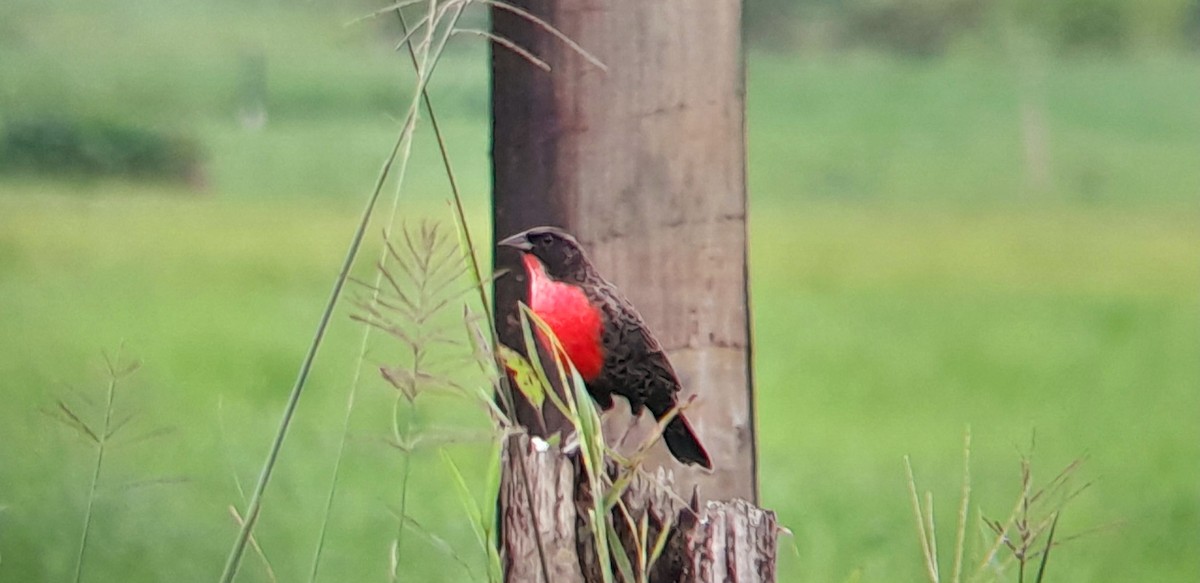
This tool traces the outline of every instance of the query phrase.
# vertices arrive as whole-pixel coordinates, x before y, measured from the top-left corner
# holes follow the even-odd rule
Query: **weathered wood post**
[[[712,473],[678,465],[660,444],[649,464],[673,473],[672,488],[686,500],[698,492],[697,519],[707,510],[706,501],[757,500],[757,490],[746,261],[746,197],[743,52],[741,43],[740,0],[517,0],[511,4],[548,22],[608,66],[603,71],[518,12],[494,4],[492,10],[492,32],[544,60],[552,69],[545,72],[510,50],[493,44],[492,81],[494,235],[498,239],[542,223],[564,227],[577,236],[601,272],[625,292],[664,346],[683,382],[685,394],[698,397],[686,413],[714,461]],[[504,317],[524,294],[524,278],[510,256],[497,254],[497,267],[514,269],[495,283],[498,326],[503,343],[521,345],[517,323]],[[626,428],[628,415],[615,414],[606,434],[619,436]],[[625,443],[637,444],[652,425],[648,415]],[[529,424],[528,410],[517,417]]]

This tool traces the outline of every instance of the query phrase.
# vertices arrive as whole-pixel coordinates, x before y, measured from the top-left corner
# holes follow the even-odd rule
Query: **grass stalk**
[[[268,579],[272,583],[277,583],[277,577],[271,564],[262,548],[254,535],[250,537],[249,545],[262,562]],[[244,521],[234,505],[229,505],[228,511],[235,522],[241,525]]]
[[[412,136],[417,122],[421,95],[429,80],[454,25],[461,15],[464,5],[459,3],[450,24],[430,59],[433,30],[432,23],[422,50],[423,63],[427,66],[418,74],[416,95],[412,100],[400,134],[378,175],[374,188],[366,203],[308,349],[303,359],[295,382],[289,395],[278,427],[261,470],[245,514],[243,522],[228,557],[220,579],[224,583],[231,583],[236,576],[249,539],[260,515],[263,495],[272,475],[312,366],[323,340],[334,310],[338,303],[361,245],[383,187],[402,148],[404,152],[402,162],[406,163],[411,153]],[[431,11],[435,7],[431,1]]]
[[[451,185],[455,217],[466,251],[473,281],[477,288],[481,304],[487,317],[488,332],[493,346],[500,346],[499,337],[493,320],[495,313],[487,296],[474,242],[467,224],[462,198],[451,167],[447,151],[427,94],[422,88],[422,96],[426,104],[433,129]],[[500,0],[477,0],[482,4],[510,12],[540,28],[561,41],[571,50],[602,71],[607,71],[606,65],[551,24],[524,9]],[[494,361],[499,373],[499,393],[505,413],[511,418],[515,413],[513,392],[507,377],[499,350],[493,350]],[[484,36],[526,58],[533,65],[548,70],[548,65],[511,41],[491,35]],[[452,25],[451,32],[475,32],[467,30],[455,30]]]
[[[908,456],[903,456],[910,496],[910,503],[914,512],[925,565],[931,583],[938,583],[939,581],[936,565],[936,558],[930,548],[930,535],[927,531],[925,522],[910,460]]]
[[[498,392],[502,405],[504,415],[511,420],[515,414],[515,402],[512,388],[502,360],[499,337],[494,321],[495,313],[486,291],[476,247],[466,218],[465,207],[441,129],[427,92],[423,87],[420,94],[425,105],[450,185],[452,194],[452,206],[473,282],[479,297],[480,304],[484,312],[488,335],[491,341],[493,361],[496,367]],[[550,581],[548,564],[545,555],[540,530],[536,524],[533,529],[537,546],[539,563],[544,580]],[[523,464],[518,464],[521,472],[523,491],[527,502],[532,507],[533,496],[527,470]]]
[[[962,574],[965,548],[966,526],[969,510],[969,504],[971,489],[970,464],[971,433],[969,425],[964,434],[963,459],[963,479],[960,497],[960,503],[956,528],[956,536],[953,567],[951,579],[952,583],[960,583]]]
[[[361,340],[344,416],[339,447],[327,495],[309,580],[314,583],[317,578],[332,509],[349,434],[349,426],[362,373],[366,353],[372,332],[372,326],[365,326]],[[434,14],[432,2],[430,12],[419,20],[416,28],[410,29],[399,5],[394,10],[402,28],[402,40],[398,45],[405,47],[415,72],[420,76],[423,68],[421,58],[429,58],[425,52],[419,58],[413,43],[414,36],[423,24],[433,23]],[[391,580],[396,580],[402,551],[408,480],[411,466],[410,453],[406,451],[401,483],[400,526],[397,533],[390,571]],[[422,86],[419,94],[428,114],[436,136],[453,193],[458,197],[458,188],[441,132],[436,120],[426,86]],[[374,282],[371,288],[371,303],[379,300],[380,286],[390,254],[385,245],[379,260],[380,269],[376,273]],[[391,229],[398,214],[400,190],[398,186],[384,230],[384,240],[390,239]],[[410,411],[404,435],[394,426],[397,442],[402,444],[409,433],[413,412]],[[398,183],[402,184],[406,174],[409,149],[401,158]],[[425,26],[426,34],[420,46],[427,47],[432,40],[433,26]],[[411,148],[411,138],[407,144]]]
[[[357,386],[359,381],[361,366],[356,368],[347,399],[347,403],[343,419],[342,432],[328,488],[309,576],[309,582],[314,583],[317,579],[331,515],[341,473],[341,463],[344,458],[348,440],[350,422],[356,400]],[[369,332],[364,332],[364,344],[366,343]]]
[[[412,458],[413,452],[407,447],[403,447],[401,451],[403,456],[403,463],[400,487],[399,522],[395,540],[393,558],[389,574],[389,581],[394,582],[398,580],[399,574],[399,567],[402,561],[403,543],[403,538],[407,516],[408,485],[411,474]],[[415,401],[410,401],[402,434],[397,430],[397,444],[411,444],[412,421],[416,412]],[[398,395],[397,400],[404,398]]]
[[[263,494],[271,477],[314,361],[325,336],[333,311],[337,304],[360,246],[390,164],[389,159],[380,175],[377,187],[367,202],[321,316],[312,340],[303,359],[295,382],[290,392],[277,430],[272,441],[255,486],[241,527],[229,555],[220,580],[224,583],[232,582],[237,572],[249,538],[260,514]]]
[[[94,506],[97,495],[97,490],[105,455],[108,438],[111,434],[110,427],[112,420],[114,397],[120,375],[116,369],[113,361],[107,361],[109,377],[106,399],[104,420],[101,430],[93,435],[97,452],[89,487],[88,496],[83,519],[83,524],[79,548],[76,559],[74,578],[75,583],[79,583],[82,579],[82,575],[86,553],[90,537]]]
[[[1003,523],[996,522],[994,529],[997,533],[995,538],[984,554],[972,578],[975,579],[985,571],[995,558],[1000,549],[1005,545],[1008,538],[1008,533],[1020,518],[1022,509],[1025,505],[1032,489],[1032,485],[1025,468],[1023,466],[1022,487],[1021,492],[1007,520]]]
[[[940,572],[938,562],[936,531],[934,520],[934,509],[933,496],[931,491],[926,491],[926,505],[925,510],[926,528],[929,538],[929,565],[933,572],[934,579],[940,582]]]
[[[436,3],[430,1],[428,13],[418,21],[416,28],[410,30],[401,9],[407,2],[389,6],[399,19],[403,39],[399,44],[407,49],[412,65],[422,79],[409,112],[412,123],[406,123],[407,139],[401,138],[404,145],[398,182],[402,184],[411,149],[411,129],[419,112],[418,103],[423,104],[429,118],[450,185],[456,221],[463,241],[472,276],[485,314],[493,346],[498,346],[498,337],[493,320],[494,314],[484,287],[482,274],[474,242],[467,224],[462,197],[440,126],[427,90],[428,75],[422,75],[423,68],[431,71],[429,50],[435,28],[450,4],[444,5],[439,13]],[[364,332],[343,422],[343,433],[328,492],[310,576],[310,583],[316,580],[343,457],[358,384],[361,378],[362,362],[369,341],[370,329],[369,325]],[[404,528],[407,483],[409,474],[411,452],[406,453],[401,489],[400,526],[394,548],[391,578],[395,580],[401,551]],[[469,0],[458,3],[433,60],[435,64],[448,37],[458,31],[455,26]],[[511,415],[513,400],[512,391],[506,375],[499,374],[499,392],[506,415]],[[412,39],[423,24],[425,28],[425,38],[421,45],[421,56],[413,45]],[[395,218],[399,197],[399,186],[390,217],[385,229],[385,239]],[[378,296],[381,271],[373,287],[373,302]],[[588,55],[568,39],[564,39],[573,49]],[[497,351],[493,351],[498,369],[503,372]],[[386,249],[380,262],[382,266],[387,258]],[[396,151],[394,147],[389,163],[396,157]],[[544,572],[546,568],[544,557],[540,557]],[[399,441],[408,434],[407,428],[404,436],[396,435]],[[413,411],[408,416],[410,427]],[[590,58],[602,68],[602,64]],[[378,196],[378,189],[373,198]]]
[[[1048,536],[1039,565],[1035,581],[1037,583],[1042,583],[1051,550],[1054,546],[1055,530],[1061,513],[1056,511],[1053,516]]]
[[[342,437],[326,504],[326,511],[323,517],[320,537],[314,559],[310,582],[315,581],[326,529],[336,488],[340,465],[348,438],[350,419],[368,345],[373,326],[365,326],[363,334],[343,424]],[[390,580],[396,580],[403,546],[404,520],[406,509],[408,479],[411,465],[410,452],[405,450],[404,468],[402,474],[401,489],[400,520],[390,570]],[[423,68],[412,43],[412,36],[399,9],[395,11],[402,24],[404,37],[403,46],[407,47],[414,69],[420,75]],[[378,301],[383,277],[390,254],[386,246],[381,252],[379,266],[372,289],[371,303]],[[393,413],[393,432],[397,443],[407,443],[411,435],[411,422],[415,411],[410,409],[403,432],[395,422],[398,415],[398,410]],[[384,231],[384,240],[390,240],[391,230],[398,213],[400,191],[398,187]],[[398,183],[402,184],[406,174],[411,146],[411,136],[401,159]],[[427,35],[421,46],[427,46],[431,42],[433,27],[426,27]],[[423,85],[419,93],[426,101],[426,107],[430,108],[427,91]],[[420,22],[431,22],[432,15],[426,15]],[[396,407],[399,407],[401,397],[397,396]],[[428,55],[423,52],[423,57],[427,59]]]

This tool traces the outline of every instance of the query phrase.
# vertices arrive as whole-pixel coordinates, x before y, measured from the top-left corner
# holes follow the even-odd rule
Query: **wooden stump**
[[[511,583],[601,582],[600,559],[586,518],[592,495],[577,452],[567,454],[539,439],[523,434],[512,435],[503,451],[500,502],[501,551],[505,580]],[[639,525],[645,516],[651,546],[664,526],[670,529],[663,552],[650,568],[649,582],[746,583],[774,581],[778,527],[775,513],[758,508],[744,500],[710,501],[699,509],[695,493],[689,503],[672,493],[673,476],[661,469],[652,474],[639,471],[621,497],[630,519]],[[629,558],[636,557],[634,533],[619,510],[615,508],[612,522]],[[610,464],[610,477],[618,470]],[[617,581],[624,581],[613,567]]]

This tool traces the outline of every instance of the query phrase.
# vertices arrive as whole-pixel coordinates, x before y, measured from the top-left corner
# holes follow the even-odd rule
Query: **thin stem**
[[[229,555],[220,580],[223,583],[230,583],[234,580],[250,536],[261,512],[262,497],[272,474],[312,366],[348,277],[384,185],[401,148],[405,146],[402,163],[406,162],[411,149],[411,139],[418,117],[419,99],[413,98],[402,130],[390,154],[384,163],[377,178],[375,186],[364,208],[340,270],[321,316],[313,339],[303,360],[296,380],[290,393],[276,433],[261,471],[246,512],[244,521]],[[437,59],[429,60],[429,48],[427,43],[423,54],[429,66],[418,78],[417,93],[422,95]],[[442,38],[435,54],[440,55],[446,44],[448,33]],[[451,22],[451,28],[461,15],[462,8],[460,4]]]
[[[393,433],[403,455],[403,467],[400,488],[399,522],[395,542],[395,552],[391,566],[390,581],[394,582],[398,580],[398,573],[402,555],[405,517],[407,516],[407,491],[410,474],[412,453],[412,424],[416,411],[416,402],[417,392],[415,384],[419,374],[423,352],[419,343],[411,344],[413,362],[410,376],[413,380],[412,395],[406,398],[403,392],[397,395],[393,413]],[[399,406],[403,400],[408,404],[403,431],[398,424]],[[418,312],[426,302],[423,293],[418,298]],[[417,285],[423,288],[423,281]]]
[[[341,464],[348,441],[350,419],[355,405],[357,390],[361,379],[364,361],[372,331],[372,326],[365,326],[361,340],[343,421],[342,434],[328,492],[309,579],[310,583],[315,583],[318,575],[327,529],[340,476]],[[403,131],[400,138],[393,150],[389,162],[395,159],[401,143],[407,144],[401,160],[396,194],[393,198],[388,220],[384,227],[385,245],[378,263],[374,284],[369,287],[372,291],[371,304],[379,300],[382,279],[386,276],[385,268],[392,250],[390,241],[391,230],[398,214],[400,196],[400,187],[403,183],[407,168],[408,155],[411,147],[411,133],[406,143]],[[426,86],[436,60],[428,67],[422,67],[412,44],[412,38],[417,29],[410,30],[404,26],[402,45],[407,47],[415,70],[419,79],[420,94],[428,100]],[[423,60],[429,61],[428,48],[431,44],[436,17],[435,4],[430,2],[430,11],[417,24],[429,23],[425,36],[421,43]],[[403,519],[397,541],[397,556],[392,568],[399,567],[400,538],[403,532]],[[406,490],[409,464],[406,456],[402,489]],[[399,4],[394,7],[394,11],[400,19],[403,27],[404,19]],[[393,432],[399,444],[401,436],[398,429],[393,422]],[[452,21],[456,23],[461,13],[461,8]],[[393,421],[397,418],[394,408]],[[446,44],[443,38],[442,48]],[[397,406],[401,397],[397,397]],[[399,288],[393,281],[393,286]]]
[[[401,563],[403,536],[407,514],[407,498],[408,484],[411,473],[412,457],[412,450],[403,447],[402,452],[404,457],[402,475],[400,487],[401,497],[399,508],[399,524],[396,538],[394,559],[392,563],[392,571],[390,575],[390,581],[394,582],[398,580],[399,572],[399,567]],[[406,441],[411,438],[413,418],[416,414],[415,401],[409,403],[408,413],[405,424],[404,433]]]
[[[351,416],[356,400],[357,388],[361,367],[356,367],[349,393],[342,426],[342,434],[328,489],[320,527],[309,578],[309,583],[314,583],[317,579],[329,522],[331,517],[333,504],[339,481],[341,467],[348,441],[349,428]],[[364,332],[364,346],[370,332]],[[365,330],[370,330],[371,326],[365,326]]]
[[[494,348],[499,345],[498,331],[495,326],[492,306],[483,286],[482,270],[475,252],[475,247],[470,230],[467,224],[463,201],[442,132],[427,91],[422,87],[421,94],[446,172],[453,196],[453,206],[458,225],[466,246],[469,264],[481,305],[488,317],[484,318],[493,347],[493,357],[498,373],[499,394],[506,415],[511,416],[515,413],[512,389],[498,350]],[[537,546],[539,563],[546,581],[550,581],[548,563],[544,553],[540,530],[535,523],[533,529]],[[523,490],[528,503],[532,504],[532,495],[527,468],[522,464],[518,464],[522,477]],[[415,66],[417,66],[417,59],[412,46],[408,43],[409,52]],[[402,34],[407,34],[407,26],[401,14]],[[457,21],[456,17],[449,30],[452,32]],[[511,447],[514,442],[507,440]]]
[[[485,4],[513,13],[548,32],[565,44],[573,51],[602,71],[607,71],[606,65],[565,34],[545,20],[522,8],[508,2],[500,0],[480,0]]]
[[[88,544],[98,482],[101,472],[107,441],[110,434],[109,427],[111,423],[115,390],[119,377],[110,362],[109,368],[110,378],[108,386],[103,430],[96,436],[97,454],[89,490],[89,494],[85,510],[79,551],[77,557],[74,581],[79,583],[81,579],[85,555]]]
[[[272,474],[312,366],[322,342],[352,265],[359,249],[380,191],[386,172],[381,172],[379,185],[368,200],[350,244],[342,265],[320,318],[316,331],[300,367],[296,380],[290,393],[278,427],[249,503],[244,521],[229,555],[220,580],[224,583],[232,582],[238,570],[247,542],[261,512],[262,496]],[[385,165],[385,169],[390,167],[390,160]]]
[[[960,498],[960,504],[956,531],[955,556],[952,572],[951,583],[960,583],[962,572],[965,544],[966,526],[971,488],[970,465],[971,432],[968,425],[964,435],[963,472],[963,480]]]
[[[909,456],[903,456],[908,483],[910,496],[910,502],[913,509],[918,529],[918,533],[926,566],[927,573],[932,583],[938,583],[938,576],[934,557],[930,549],[930,540],[926,528]]]
[[[1054,536],[1058,520],[1060,516],[1060,512],[1053,513],[1053,520],[1051,524],[1045,548],[1042,555],[1036,578],[1036,583],[1042,583],[1050,552],[1054,544]]]
[[[513,41],[488,31],[471,28],[458,28],[455,33],[470,34],[483,37],[511,51],[525,59],[532,64],[542,70],[549,72],[551,69],[550,65]]]
[[[499,346],[499,338],[494,319],[495,313],[483,285],[482,270],[475,252],[476,247],[466,220],[463,198],[449,156],[444,137],[427,91],[422,89],[422,97],[447,175],[452,193],[454,213],[467,249],[468,261],[483,311],[488,317],[484,318],[493,348]],[[499,394],[504,408],[504,413],[511,418],[515,413],[513,392],[498,350],[492,349],[493,355],[497,369],[500,388]],[[415,65],[416,59],[410,43],[409,50]],[[402,17],[402,31],[407,30]]]
[[[309,582],[314,583],[317,579],[329,521],[331,517],[333,503],[339,482],[341,467],[348,441],[350,420],[356,402],[357,390],[361,381],[363,366],[373,328],[372,326],[364,326],[346,405],[338,451],[331,477],[310,573]],[[380,290],[391,248],[390,242],[385,244],[379,260],[374,282],[371,286],[371,306],[379,301]],[[392,226],[398,213],[401,189],[397,188],[396,194],[393,198],[388,220],[384,227],[384,240],[389,242]],[[411,35],[406,26],[401,44],[408,47],[413,59],[414,68],[419,77],[422,70],[411,45]],[[406,164],[402,163],[399,182],[403,183],[403,178],[406,173]],[[429,15],[425,15],[420,22],[429,22]],[[401,15],[400,6],[395,6],[396,15]],[[399,288],[393,281],[393,287]]]
[[[935,580],[940,581],[940,572],[938,566],[937,554],[936,533],[934,522],[934,508],[932,492],[926,491],[926,528],[928,533],[929,539],[930,565],[932,569]]]
[[[971,579],[978,578],[991,563],[1001,546],[1005,544],[1008,539],[1008,531],[1018,519],[1020,511],[1030,492],[1031,485],[1025,474],[1026,470],[1023,466],[1022,492],[1006,522],[1002,524],[998,520],[993,528],[997,535],[992,544],[984,554]]]

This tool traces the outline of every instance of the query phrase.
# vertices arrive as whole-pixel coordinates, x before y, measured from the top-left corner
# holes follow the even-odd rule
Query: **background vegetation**
[[[1101,529],[1064,544],[1050,563],[1049,581],[1192,581],[1200,568],[1200,295],[1200,108],[1200,57],[1195,53],[1199,3],[1181,0],[1154,2],[816,1],[752,0],[747,5],[752,275],[763,499],[793,531],[795,551],[782,558],[781,581],[919,581],[923,570],[900,458],[911,454],[920,483],[940,496],[938,525],[952,531],[964,425],[972,426],[975,499],[986,516],[1003,519],[1020,490],[1018,456],[1037,429],[1034,469],[1044,480],[1077,456],[1089,455],[1081,476],[1095,482],[1061,517],[1059,537]],[[0,581],[60,581],[73,572],[95,458],[88,441],[56,421],[60,400],[92,424],[102,421],[108,382],[101,350],[138,357],[144,365],[113,392],[119,422],[98,481],[84,580],[214,580],[237,527],[228,509],[254,477],[362,201],[397,129],[412,81],[407,60],[391,50],[398,35],[389,21],[342,25],[372,7],[365,4],[150,0],[10,0],[0,5],[0,122],[6,130],[51,122],[74,129],[81,160],[121,160],[146,144],[180,143],[181,174],[148,174],[120,164],[58,172],[18,161],[11,139],[1,151],[0,220]],[[308,574],[362,329],[341,310],[267,497],[257,539],[279,581],[303,580]],[[381,339],[369,351],[322,569],[323,580],[385,580],[396,522],[402,456],[388,444],[394,390],[371,372],[396,350]],[[407,509],[454,552],[417,535],[404,538],[402,579],[420,581],[480,579],[485,568],[436,447],[414,451]],[[487,70],[484,48],[463,38],[431,85],[477,228],[487,226]],[[467,438],[487,417],[453,399],[430,395],[412,417],[418,432],[460,436],[444,447],[473,484],[481,484],[487,445]],[[432,142],[423,138],[414,154],[403,215],[447,219],[445,182]],[[261,560],[250,557],[241,580],[271,580]],[[98,129],[116,127],[136,145],[126,148]]]

